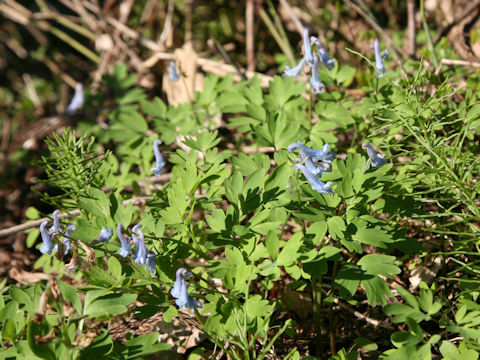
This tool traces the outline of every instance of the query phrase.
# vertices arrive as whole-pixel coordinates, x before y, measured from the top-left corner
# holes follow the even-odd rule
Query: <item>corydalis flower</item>
[[[51,235],[48,232],[46,228],[48,221],[45,221],[41,223],[40,227],[40,231],[43,242],[43,244],[40,248],[39,251],[43,254],[48,254],[50,255],[53,249],[53,244],[51,239]]]
[[[130,244],[129,239],[124,236],[122,232],[123,223],[121,222],[120,222],[117,227],[117,235],[121,243],[121,247],[119,251],[120,256],[125,257],[130,254],[131,254]]]
[[[83,106],[84,102],[83,86],[81,83],[77,83],[75,89],[74,97],[73,98],[71,102],[68,106],[66,110],[66,114],[73,115]]]
[[[55,210],[52,215],[53,219],[53,224],[48,230],[53,233],[53,235],[57,234],[63,231],[63,229],[60,224],[58,217],[58,215],[60,212],[60,210]]]
[[[136,224],[132,229],[132,238],[135,248],[136,252],[137,251],[138,241],[138,237],[137,237],[139,229],[143,226],[140,224]]]
[[[156,161],[156,167],[151,169],[150,171],[154,173],[157,179],[165,164],[165,163],[158,147],[161,143],[162,144],[161,140],[155,140],[153,144],[153,149]]]
[[[147,252],[145,244],[143,232],[141,230],[137,230],[136,235],[138,236],[137,239],[136,252],[134,257],[134,261],[139,265],[145,265],[147,261]]]
[[[170,61],[169,64],[169,79],[173,81],[177,81],[179,80],[179,76],[177,72],[176,66],[174,61]]]
[[[176,272],[176,280],[174,284],[174,287],[172,288],[170,294],[171,292],[172,297],[176,298],[176,299],[180,297],[180,293],[182,281],[182,279],[184,279],[192,274],[191,272],[187,272],[187,270],[183,268],[179,268]]]
[[[175,304],[181,309],[185,309],[189,308],[193,309],[195,307],[200,307],[204,305],[201,302],[193,298],[188,294],[187,287],[186,278],[192,274],[188,272],[183,268],[177,269],[175,284],[171,291],[172,296],[176,299]]]
[[[368,142],[365,142],[362,146],[362,148],[367,150],[367,153],[371,162],[372,167],[382,166],[385,162],[386,164],[386,159],[384,159],[385,155],[383,154],[377,154],[373,148],[372,144]]]
[[[299,148],[301,155],[303,161],[307,157],[311,159],[315,162],[321,162],[331,163],[335,157],[335,154],[330,150],[329,144],[325,144],[322,149],[313,149],[304,145],[299,139],[297,142],[289,145],[287,149],[290,153]]]
[[[314,60],[311,77],[310,82],[312,90],[315,94],[317,94],[321,93],[324,87],[324,84],[320,81],[319,76],[319,69],[318,56],[313,56]]]
[[[100,234],[98,240],[98,242],[108,242],[113,235],[113,228],[110,227],[108,230],[104,227],[102,226]]]
[[[304,50],[304,58],[306,65],[310,67],[314,66],[314,60],[311,49],[310,40],[307,28],[304,28],[303,36]]]
[[[324,65],[328,70],[332,70],[334,68],[335,64],[334,60],[329,57],[324,47],[318,38],[317,38],[313,36],[309,38],[311,39],[310,40],[315,43],[319,57],[322,62]]]
[[[300,169],[303,173],[308,182],[310,183],[312,190],[316,190],[318,192],[322,194],[326,194],[331,195],[333,194],[331,187],[332,182],[323,183],[323,182],[319,180],[319,178],[310,172],[304,165],[300,164],[295,164],[295,169]]]
[[[388,51],[386,54],[385,51],[383,56],[382,56],[378,39],[375,39],[374,44],[370,47],[374,49],[375,57],[375,65],[376,69],[377,77],[380,78],[384,76],[386,71],[383,62],[384,57],[388,57]]]
[[[286,77],[298,77],[303,68],[305,63],[305,59],[303,57],[302,59],[298,65],[292,68],[288,67],[290,66],[285,66],[284,74],[281,76]]]
[[[155,263],[156,265],[155,258],[156,260],[156,255],[152,252],[148,252],[147,257],[146,269],[149,270],[151,275],[153,276],[156,274]]]

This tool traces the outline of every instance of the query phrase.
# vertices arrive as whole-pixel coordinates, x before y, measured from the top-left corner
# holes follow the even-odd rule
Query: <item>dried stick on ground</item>
[[[439,66],[435,70],[434,74],[438,76],[440,72],[443,65],[454,65],[468,67],[476,68],[480,68],[480,62],[475,62],[463,60],[447,59],[442,59],[440,62]]]

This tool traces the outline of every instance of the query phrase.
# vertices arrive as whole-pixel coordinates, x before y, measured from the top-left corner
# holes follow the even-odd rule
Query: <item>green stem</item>
[[[265,11],[264,9],[260,8],[258,12],[263,21],[269,30],[282,51],[286,56],[289,61],[291,66],[295,66],[295,58],[288,47],[283,40],[269,16]]]
[[[428,24],[426,20],[424,8],[424,0],[420,0],[420,10],[422,18],[423,27],[426,34],[428,44],[431,51],[432,51],[433,61],[435,68],[439,67],[439,63],[438,59],[431,36]]]

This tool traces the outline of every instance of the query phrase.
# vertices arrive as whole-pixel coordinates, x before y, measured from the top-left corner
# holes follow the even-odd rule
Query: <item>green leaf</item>
[[[49,360],[55,360],[56,358],[55,354],[50,344],[48,345],[39,345],[36,340],[35,335],[44,336],[49,332],[45,330],[46,326],[45,322],[40,323],[36,323],[32,320],[28,322],[27,329],[27,339],[30,350],[37,356],[42,359]]]
[[[353,239],[362,243],[376,246],[382,248],[386,248],[388,243],[392,243],[393,241],[390,235],[381,229],[377,227],[375,228],[359,228],[356,233],[352,237]]]
[[[58,280],[58,284],[61,292],[64,299],[69,301],[73,304],[72,305],[77,313],[78,314],[82,314],[82,306],[81,301],[78,295],[76,290],[70,285],[60,280]]]
[[[108,268],[110,272],[115,278],[119,279],[122,275],[122,267],[120,262],[114,256],[110,256],[108,260]]]
[[[2,338],[9,340],[13,343],[15,339],[16,335],[16,324],[14,320],[10,318],[7,318],[3,324],[2,334]]]
[[[145,136],[148,130],[148,126],[145,120],[136,110],[129,108],[123,108],[119,113],[117,117],[118,124],[127,129],[131,131]]]
[[[367,272],[376,275],[382,275],[392,279],[392,274],[397,274],[401,272],[400,268],[392,264],[395,260],[395,257],[386,255],[378,254],[369,254],[362,257],[357,263],[359,265]]]
[[[25,291],[18,287],[14,285],[10,285],[10,294],[13,300],[15,300],[18,304],[25,305],[25,310],[26,310],[32,314],[34,310],[31,298],[30,297]]]
[[[286,266],[294,264],[297,260],[302,243],[302,234],[299,232],[297,232],[287,241],[277,259],[278,266]]]
[[[463,360],[462,356],[461,356],[459,351],[455,345],[448,341],[443,340],[439,348],[440,352],[445,359],[446,360]],[[478,352],[477,354],[477,359],[478,357]]]
[[[104,357],[108,355],[113,351],[114,345],[113,340],[107,330],[102,329],[102,333],[96,337],[90,345],[81,351],[80,360],[88,360],[94,358],[100,358]]]
[[[137,296],[136,294],[122,294],[116,293],[114,294],[110,294],[99,298],[94,301],[86,308],[84,313],[89,315],[89,317],[95,317],[111,315],[120,314],[128,310],[125,308],[136,300]]]
[[[312,241],[314,245],[319,245],[323,242],[325,234],[326,234],[327,230],[327,222],[323,221],[319,221],[315,222],[310,226],[306,232],[307,235],[312,235],[313,237]]]
[[[370,351],[373,351],[378,349],[378,345],[369,339],[363,337],[359,337],[354,340],[355,344],[361,348],[363,348]]]
[[[334,216],[327,219],[327,221],[328,231],[334,239],[341,239],[344,237],[344,233],[346,229],[345,223],[343,218],[339,216]]]
[[[268,233],[265,240],[265,245],[270,256],[273,260],[274,261],[277,259],[279,251],[280,245],[280,240],[277,235],[275,231],[272,230],[268,232]]]

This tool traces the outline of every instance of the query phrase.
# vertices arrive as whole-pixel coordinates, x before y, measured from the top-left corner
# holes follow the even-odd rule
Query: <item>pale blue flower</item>
[[[180,292],[182,279],[183,279],[191,275],[192,275],[192,273],[183,268],[179,268],[176,272],[176,280],[174,284],[174,287],[172,288],[170,294],[171,292],[172,297],[177,298],[181,297],[180,296]]]
[[[77,83],[75,89],[74,97],[73,98],[71,102],[68,106],[66,110],[66,114],[73,115],[83,106],[84,102],[83,86],[81,83]]]
[[[132,238],[134,245],[136,253],[137,253],[138,249],[137,250],[138,242],[138,237],[137,237],[139,229],[143,226],[140,224],[136,224],[132,229]],[[133,257],[134,260],[135,256],[135,254]]]
[[[204,305],[199,301],[193,298],[188,294],[186,281],[185,277],[181,277],[180,283],[180,287],[179,296],[176,300],[175,302],[179,309],[185,309],[189,308],[192,309],[195,307],[200,307]]]
[[[155,264],[156,266],[155,258],[156,260],[156,255],[152,252],[148,252],[147,257],[146,269],[150,271],[150,272],[153,277],[156,273]]]
[[[374,44],[370,47],[374,49],[375,57],[375,65],[376,69],[377,77],[380,78],[384,76],[386,71],[384,65],[383,66],[382,56],[378,39],[375,39]]]
[[[304,48],[304,58],[305,62],[308,67],[313,67],[314,65],[314,61],[311,49],[310,40],[307,28],[304,28],[303,38]]]
[[[55,210],[52,215],[53,219],[53,224],[48,230],[54,235],[61,233],[63,230],[62,225],[61,227],[58,217],[59,212],[60,214],[60,210]]]
[[[321,93],[324,87],[324,84],[320,81],[319,76],[319,66],[318,57],[314,55],[314,61],[312,69],[312,72],[310,80],[312,91],[315,93],[313,94],[317,94]]]
[[[177,81],[180,79],[178,74],[177,71],[176,66],[174,61],[170,61],[169,64],[169,79],[173,81]]]
[[[329,144],[325,144],[322,149],[313,149],[304,145],[299,139],[296,143],[293,143],[288,146],[287,150],[292,153],[294,149],[299,149],[301,154],[302,160],[308,157],[314,162],[318,162],[323,161],[321,162],[331,163],[335,157],[335,154],[330,150]]]
[[[145,244],[143,232],[141,230],[137,230],[137,234],[138,238],[137,242],[136,251],[135,255],[134,260],[138,265],[145,265],[147,260],[147,252]]]
[[[40,231],[43,242],[43,244],[40,248],[39,251],[43,254],[51,254],[53,249],[53,244],[51,238],[51,236],[46,229],[46,227],[48,223],[48,221],[43,221],[40,226]]]
[[[102,226],[100,234],[98,240],[98,242],[108,242],[111,238],[113,235],[113,228],[111,227],[107,230],[106,228]]]
[[[300,164],[296,164],[294,165],[295,169],[300,169],[303,173],[308,182],[310,183],[312,190],[316,190],[318,192],[322,194],[326,194],[331,195],[333,194],[331,187],[332,182],[330,181],[326,183],[321,182],[318,177],[311,173],[304,165]]]
[[[318,38],[311,36],[310,39],[313,43],[314,42],[317,48],[318,53],[320,60],[328,70],[332,70],[334,68],[335,64],[334,59],[330,58],[324,47]]]
[[[386,159],[384,159],[385,154],[377,154],[373,148],[372,144],[368,142],[365,142],[362,146],[362,148],[367,150],[367,153],[371,162],[372,167],[375,167],[380,166],[386,163]]]
[[[305,63],[305,59],[303,58],[302,58],[299,64],[291,69],[289,66],[285,66],[284,72],[282,76],[283,77],[298,77],[303,68]]]
[[[154,173],[157,179],[165,164],[165,163],[158,147],[161,143],[162,144],[161,140],[155,140],[153,144],[153,149],[156,161],[156,167],[151,169],[150,171]]]
[[[130,254],[131,254],[131,250],[130,245],[129,238],[125,237],[122,232],[123,223],[121,222],[120,222],[117,227],[117,235],[121,243],[121,247],[119,251],[120,256],[125,257]]]

